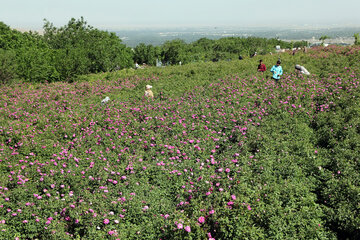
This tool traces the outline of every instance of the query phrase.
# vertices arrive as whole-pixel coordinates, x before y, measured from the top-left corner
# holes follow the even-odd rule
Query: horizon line
[[[236,24],[231,24],[205,25],[197,24],[199,25],[150,25],[118,25],[114,26],[106,25],[89,25],[96,28],[100,30],[114,31],[125,30],[148,30],[171,29],[197,29],[202,28],[211,29],[218,29],[235,28],[247,30],[252,29],[263,29],[267,28],[270,29],[274,29],[273,25],[247,25],[247,26]],[[290,25],[276,26],[277,29],[286,30],[294,29],[307,30],[325,29],[352,28],[360,28],[360,24],[315,24],[292,24]],[[43,31],[43,28],[31,27],[14,27],[7,25],[12,29],[14,29],[23,32],[28,32],[30,31],[39,32]]]

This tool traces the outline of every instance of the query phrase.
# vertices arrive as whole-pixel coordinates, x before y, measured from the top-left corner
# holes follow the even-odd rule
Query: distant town
[[[225,27],[204,27],[200,28],[187,28],[139,29],[113,30],[108,30],[116,33],[127,46],[134,47],[140,43],[150,44],[155,46],[160,45],[167,41],[175,39],[182,39],[188,43],[195,41],[201,38],[218,39],[228,37],[252,37],[275,38],[286,41],[298,41],[303,40],[307,41],[311,44],[315,45],[320,43],[319,38],[326,35],[330,39],[326,39],[325,43],[330,44],[349,45],[354,43],[354,34],[360,32],[360,27],[347,27],[343,28],[339,27],[317,28],[300,27],[292,28],[284,28],[280,30],[277,30],[269,28],[247,28]]]

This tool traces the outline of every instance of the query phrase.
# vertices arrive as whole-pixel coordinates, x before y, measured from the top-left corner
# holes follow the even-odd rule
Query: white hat
[[[151,89],[153,87],[150,85],[146,85],[146,89]]]

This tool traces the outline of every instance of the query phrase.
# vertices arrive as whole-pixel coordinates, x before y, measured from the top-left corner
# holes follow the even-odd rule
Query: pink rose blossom
[[[203,223],[205,222],[205,218],[202,216],[198,218],[198,222],[202,224]]]

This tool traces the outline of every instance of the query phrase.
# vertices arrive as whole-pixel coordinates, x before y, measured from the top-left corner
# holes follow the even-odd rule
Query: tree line
[[[45,20],[42,36],[35,32],[29,32],[21,33],[0,22],[0,61],[2,65],[0,68],[0,79],[4,83],[16,78],[31,82],[56,81],[62,80],[67,81],[71,80],[78,75],[105,71],[109,71],[117,67],[128,67],[132,66],[132,53],[131,49],[122,44],[120,39],[113,33],[98,30],[90,26],[82,18],[78,20],[71,19],[66,26],[58,28],[54,27],[53,24]]]
[[[102,72],[106,72],[114,70],[133,67],[135,62],[155,66],[158,61],[168,65],[201,61],[214,61],[236,59],[240,56],[246,57],[256,52],[260,54],[266,54],[274,50],[276,45],[287,48],[306,46],[307,41],[293,42],[287,42],[276,39],[270,39],[254,37],[243,38],[237,37],[231,37],[214,40],[203,38],[191,43],[187,43],[183,40],[179,39],[168,41],[159,46],[147,45],[140,43],[134,48],[127,47],[115,33],[99,30],[91,26],[82,18],[77,20],[72,18],[67,25],[58,28],[45,19],[42,34],[35,32],[22,32],[12,29],[4,23],[0,21],[0,83],[8,83],[15,79],[32,82],[72,81],[79,75]]]

